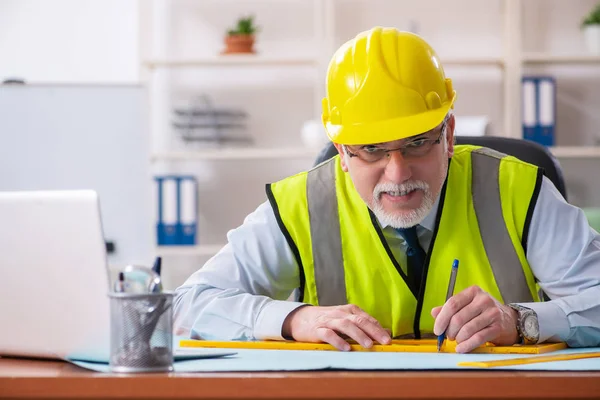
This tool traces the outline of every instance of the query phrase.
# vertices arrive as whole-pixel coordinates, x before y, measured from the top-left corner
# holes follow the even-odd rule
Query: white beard
[[[408,228],[420,224],[431,211],[435,203],[435,199],[441,190],[447,175],[448,167],[448,160],[447,156],[448,145],[445,139],[443,140],[444,148],[444,159],[440,166],[440,178],[437,189],[435,194],[431,191],[429,185],[423,181],[409,181],[403,184],[384,183],[376,185],[373,191],[373,196],[368,206],[383,225],[388,225],[394,228]],[[398,215],[389,213],[384,210],[380,198],[382,192],[391,191],[403,191],[417,188],[423,190],[424,195],[421,205],[416,209],[403,211]],[[344,149],[344,156],[346,165],[350,165],[350,158]]]
[[[416,225],[423,221],[430,212],[435,202],[435,199],[427,183],[423,181],[410,181],[402,184],[385,183],[379,184],[374,188],[371,209],[375,215],[383,225],[388,225],[394,228],[408,228]],[[419,189],[423,191],[423,199],[421,205],[415,209],[398,211],[391,213],[385,211],[380,197],[383,192],[401,191],[409,191]]]

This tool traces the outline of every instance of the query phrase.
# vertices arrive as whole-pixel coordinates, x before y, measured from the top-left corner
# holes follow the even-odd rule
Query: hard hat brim
[[[456,96],[456,92],[454,92],[451,99],[437,109],[406,117],[402,117],[371,123],[340,125],[331,124],[328,120],[324,123],[327,134],[332,143],[349,145],[372,144],[383,143],[398,140],[425,133],[433,129],[440,124],[453,106]],[[364,141],[368,138],[368,142]]]

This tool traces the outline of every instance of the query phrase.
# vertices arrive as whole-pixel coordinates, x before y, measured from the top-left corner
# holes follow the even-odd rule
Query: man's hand
[[[284,337],[292,337],[295,341],[310,342],[326,342],[341,350],[346,351],[350,350],[350,346],[343,337],[348,337],[354,340],[365,348],[370,348],[374,341],[384,344],[389,344],[391,340],[390,334],[380,325],[378,321],[355,305],[343,305],[326,307],[312,306],[303,306],[294,310],[288,315],[283,324],[282,333]]]
[[[456,351],[460,353],[466,353],[487,342],[491,342],[497,345],[511,345],[516,343],[519,339],[516,327],[518,317],[516,311],[509,307],[498,302],[490,295],[477,286],[472,286],[451,297],[443,306],[432,308],[431,313],[435,319],[434,334],[439,335],[446,331],[446,337],[457,342]]]

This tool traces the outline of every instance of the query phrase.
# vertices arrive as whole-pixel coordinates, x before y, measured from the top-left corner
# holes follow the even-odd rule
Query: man
[[[219,340],[290,339],[330,343],[341,350],[349,350],[348,337],[367,347],[390,343],[391,337],[419,337],[446,332],[447,338],[457,341],[457,352],[468,352],[488,341],[500,345],[566,340],[570,346],[600,346],[600,236],[588,226],[582,211],[568,204],[538,167],[484,148],[454,145],[455,120],[452,111],[456,94],[434,50],[418,35],[378,27],[358,35],[339,49],[330,63],[327,80],[327,98],[323,100],[323,123],[339,155],[311,170],[266,186],[268,200],[227,236],[229,243],[177,291],[175,309],[177,333],[196,338]],[[445,302],[453,260],[460,262],[454,295]],[[541,290],[551,300],[541,303]],[[294,291],[296,301],[286,301]]]

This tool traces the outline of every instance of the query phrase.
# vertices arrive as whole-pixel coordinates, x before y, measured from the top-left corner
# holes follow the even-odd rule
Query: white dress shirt
[[[188,278],[186,282],[176,290],[175,309],[175,334],[210,340],[282,339],[281,331],[284,320],[289,313],[303,303],[296,302],[299,283],[299,269],[287,242],[279,228],[273,211],[269,203],[265,202],[246,218],[241,226],[228,232],[228,243],[200,269]],[[528,242],[527,259],[540,286],[552,301],[520,304],[535,310],[539,318],[540,341],[565,341],[572,347],[600,345],[600,235],[590,227],[582,210],[567,203],[552,183],[544,177],[531,221]],[[405,265],[406,243],[392,227],[382,226],[385,238],[400,264]],[[427,250],[433,233],[439,197],[431,212],[417,228],[420,244]]]

